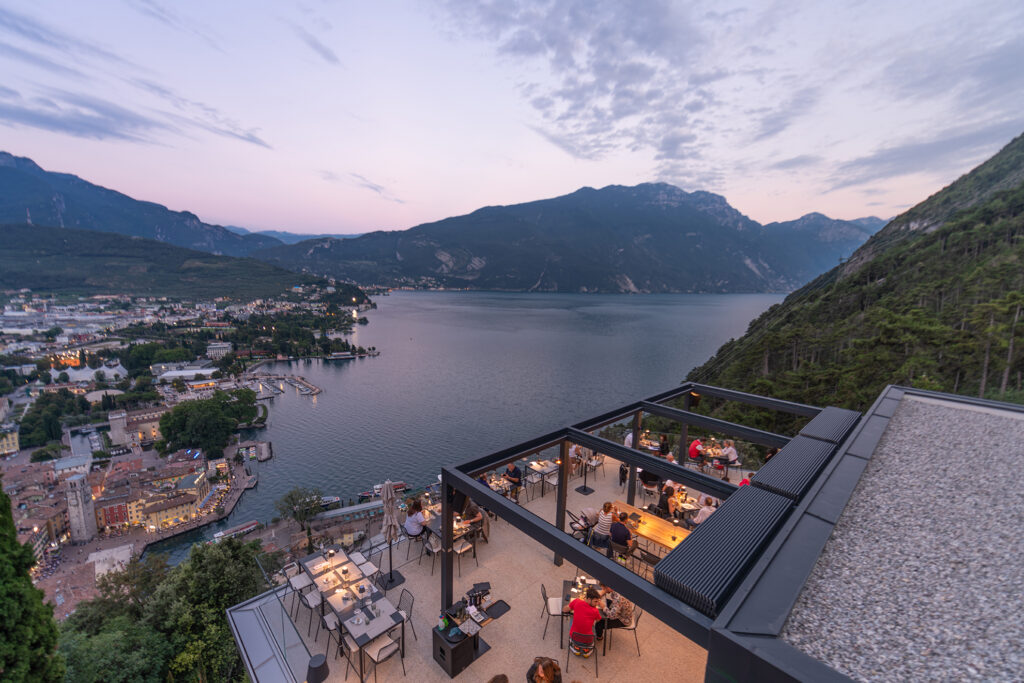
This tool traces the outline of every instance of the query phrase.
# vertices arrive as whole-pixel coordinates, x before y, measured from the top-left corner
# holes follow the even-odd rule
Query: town
[[[19,543],[30,545],[37,561],[31,575],[61,618],[94,594],[96,577],[122,567],[153,542],[223,519],[257,480],[249,461],[271,458],[271,443],[240,438],[237,430],[264,426],[269,410],[263,399],[281,392],[277,385],[287,382],[307,396],[321,391],[299,376],[270,376],[257,370],[264,361],[304,357],[346,359],[377,354],[377,349],[352,346],[346,339],[356,325],[367,322],[359,314],[375,306],[360,289],[347,285],[297,286],[281,298],[240,303],[228,301],[176,301],[163,297],[100,296],[59,298],[22,290],[4,292],[0,329],[0,458],[3,492],[9,496]],[[208,425],[200,435],[185,422],[188,414],[198,415]]]

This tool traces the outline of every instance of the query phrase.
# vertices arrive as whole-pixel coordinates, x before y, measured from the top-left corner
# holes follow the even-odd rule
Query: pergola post
[[[636,490],[637,470],[636,465],[630,464],[627,485],[627,503],[632,506],[635,505]],[[632,438],[632,448],[639,450],[639,443],[642,424],[642,411],[638,411],[633,415]]]
[[[455,490],[451,485],[447,471],[442,468],[441,497],[442,502],[441,509],[441,527],[442,531],[441,546],[441,609],[444,610],[450,607],[454,603],[453,574],[453,515],[452,500]]]
[[[677,461],[681,464],[686,462],[683,458],[688,456],[688,424],[682,421],[681,428],[679,451],[677,457]],[[691,411],[692,395],[692,391],[687,391],[683,398],[683,411]]]
[[[565,532],[565,524],[569,473],[571,465],[569,454],[569,443],[566,439],[559,444],[560,462],[558,476],[555,526],[561,531]],[[556,566],[560,566],[564,563],[562,557],[556,550],[553,561]]]

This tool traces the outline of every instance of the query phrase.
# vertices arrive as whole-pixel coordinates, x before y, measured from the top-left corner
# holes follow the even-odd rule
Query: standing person
[[[597,522],[594,527],[591,537],[591,543],[592,547],[599,548],[607,547],[610,537],[610,528],[614,518],[614,509],[611,502],[605,502],[597,517]]]
[[[633,430],[629,429],[626,434],[623,444],[628,448],[633,448]]]
[[[669,443],[665,434],[661,434],[659,437],[659,452],[662,457],[666,456],[670,453],[671,449]]]
[[[561,671],[558,662],[548,657],[536,657],[533,663],[526,674],[527,683],[561,683]]]

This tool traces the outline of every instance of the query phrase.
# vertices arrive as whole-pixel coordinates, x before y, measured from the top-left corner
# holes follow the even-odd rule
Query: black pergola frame
[[[692,641],[707,649],[713,623],[712,619],[565,532],[566,505],[570,467],[569,445],[579,444],[629,465],[628,502],[634,503],[637,467],[724,499],[737,489],[735,485],[588,433],[632,417],[633,444],[639,444],[643,413],[665,417],[682,424],[682,443],[686,444],[686,427],[691,424],[763,445],[781,447],[790,441],[789,437],[689,412],[693,396],[705,395],[807,417],[817,416],[821,408],[700,384],[687,382],[678,387],[517,445],[454,467],[443,467],[441,475],[442,524],[441,581],[441,609],[448,609],[454,603],[453,512],[452,507],[455,491],[465,495],[554,552],[553,564],[560,566],[565,558],[594,578],[613,587],[626,598]],[[556,446],[560,447],[555,524],[550,523],[480,483],[475,477],[481,472],[497,469],[508,463],[525,458]],[[683,397],[684,409],[680,410],[661,403]]]

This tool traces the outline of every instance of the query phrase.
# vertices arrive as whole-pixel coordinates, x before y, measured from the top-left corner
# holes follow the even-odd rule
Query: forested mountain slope
[[[836,405],[865,409],[888,383],[1009,400],[1021,400],[1024,335],[1024,136],[1019,136],[985,164],[897,218],[854,254],[849,263],[822,275],[752,322],[746,335],[723,346],[706,364],[691,371],[689,379],[817,405]]]

